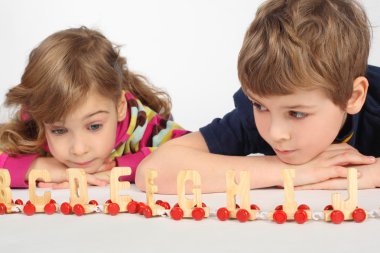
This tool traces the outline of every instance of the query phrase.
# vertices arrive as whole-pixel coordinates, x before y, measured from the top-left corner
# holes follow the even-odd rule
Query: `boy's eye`
[[[300,119],[305,118],[308,114],[306,113],[294,111],[290,111],[289,114],[291,116],[295,118]]]
[[[267,111],[267,108],[264,106],[258,103],[254,102],[253,101],[253,106],[256,110],[261,111]]]
[[[66,133],[68,131],[64,128],[58,128],[56,129],[52,129],[51,132],[52,134],[57,135],[62,135]]]
[[[102,124],[92,124],[90,125],[89,125],[88,129],[91,131],[96,131],[102,127]]]

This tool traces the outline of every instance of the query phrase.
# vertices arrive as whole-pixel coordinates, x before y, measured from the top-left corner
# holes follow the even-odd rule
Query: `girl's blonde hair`
[[[357,2],[353,0],[268,0],[258,10],[255,18],[246,33],[238,61],[238,71],[243,90],[248,90],[261,96],[290,94],[297,89],[309,89],[322,88],[330,99],[337,105],[344,108],[352,94],[353,82],[356,77],[365,75],[370,45],[370,24],[363,7]]]
[[[17,118],[1,126],[0,133],[1,149],[9,154],[34,153],[40,150],[45,141],[44,123],[52,123],[65,118],[67,114],[83,101],[90,90],[95,90],[100,94],[113,100],[116,104],[119,100],[123,90],[129,91],[146,105],[166,118],[170,117],[171,104],[169,96],[164,92],[152,86],[143,76],[135,74],[128,70],[125,59],[119,55],[119,47],[115,46],[100,32],[83,27],[60,31],[49,36],[37,47],[30,53],[29,61],[22,76],[21,83],[10,89],[6,95],[5,105],[18,108]]]

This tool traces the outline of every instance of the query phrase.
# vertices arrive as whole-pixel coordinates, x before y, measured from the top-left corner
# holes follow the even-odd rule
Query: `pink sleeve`
[[[141,161],[148,155],[152,152],[147,148],[142,148],[139,152],[135,153],[129,153],[123,156],[115,158],[116,162],[116,166],[121,167],[130,167],[132,171],[131,174],[132,175],[121,177],[122,182],[123,181],[128,181],[132,183],[134,183],[135,180],[136,170]]]
[[[27,182],[25,180],[25,176],[31,164],[38,156],[38,154],[22,155],[14,156],[10,156],[4,153],[0,155],[0,164],[1,168],[4,168],[8,170],[10,174],[11,180],[11,188],[27,188],[28,186]]]

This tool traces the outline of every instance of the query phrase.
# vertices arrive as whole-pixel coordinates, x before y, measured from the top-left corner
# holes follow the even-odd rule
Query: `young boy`
[[[242,87],[234,96],[236,108],[221,119],[217,119],[197,132],[178,138],[163,145],[143,161],[137,170],[136,185],[144,190],[144,170],[150,168],[158,169],[158,177],[156,181],[160,193],[176,193],[176,176],[179,170],[190,169],[199,171],[202,177],[202,192],[219,192],[225,190],[225,172],[230,169],[251,171],[251,188],[279,186],[283,183],[280,172],[284,168],[297,168],[294,184],[302,189],[333,189],[346,188],[347,167],[354,166],[359,169],[359,188],[380,188],[380,68],[367,65],[370,40],[370,26],[363,8],[354,0],[269,0],[258,9],[255,19],[247,31],[239,57],[238,64],[239,77]],[[261,153],[267,156],[246,156],[252,153]]]

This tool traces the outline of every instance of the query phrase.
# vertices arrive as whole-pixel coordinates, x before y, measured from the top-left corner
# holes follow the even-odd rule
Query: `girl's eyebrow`
[[[90,118],[93,116],[94,116],[98,114],[103,114],[101,113],[109,114],[109,111],[101,110],[94,112],[84,116],[82,119],[83,120]]]

